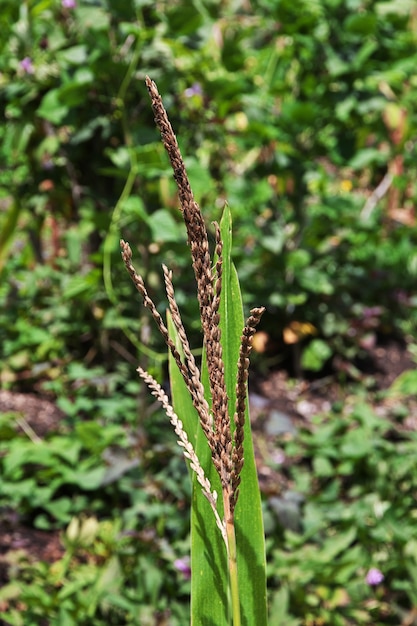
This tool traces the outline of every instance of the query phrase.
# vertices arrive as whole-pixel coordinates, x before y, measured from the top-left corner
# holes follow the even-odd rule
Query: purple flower
[[[285,462],[286,458],[285,454],[284,453],[282,450],[277,450],[273,453],[272,457],[273,461],[278,465],[282,465]]]
[[[376,568],[370,568],[370,569],[367,574],[365,579],[367,584],[371,586],[376,586],[381,583],[384,579],[384,576],[380,570]]]
[[[27,74],[34,74],[34,68],[33,63],[30,57],[25,57],[24,59],[19,62],[19,64],[23,71]]]
[[[382,307],[376,306],[372,307],[364,307],[362,314],[365,318],[374,317],[378,317],[382,314],[383,310]]]
[[[178,571],[182,573],[184,578],[187,580],[191,578],[191,571],[189,559],[188,557],[183,557],[185,558],[180,558],[175,560],[174,562],[174,566]]]
[[[184,92],[184,95],[188,98],[198,95],[202,95],[202,88],[200,84],[198,83],[194,83],[191,87],[187,88]]]
[[[62,7],[68,9],[75,9],[76,7],[76,1],[74,0],[62,0]]]

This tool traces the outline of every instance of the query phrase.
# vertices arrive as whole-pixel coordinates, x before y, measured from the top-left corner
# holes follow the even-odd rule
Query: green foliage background
[[[65,528],[75,514],[97,522],[86,543],[78,534],[58,572],[40,564],[30,571],[24,600],[29,610],[25,624],[39,624],[39,615],[47,615],[51,624],[154,623],[170,609],[171,624],[186,623],[188,586],[173,566],[176,556],[187,553],[187,500],[189,494],[181,459],[171,451],[173,437],[167,433],[163,416],[146,419],[148,409],[134,371],[137,360],[163,378],[165,353],[135,297],[120,260],[118,241],[121,236],[137,246],[138,267],[163,312],[161,261],[172,267],[181,307],[198,346],[197,310],[187,248],[170,169],[155,127],[143,80],[147,73],[157,82],[183,150],[193,188],[208,222],[218,218],[227,199],[234,219],[234,256],[246,305],[267,305],[264,327],[274,347],[271,362],[288,356],[282,332],[293,323],[310,324],[316,335],[295,362],[295,371],[319,370],[336,356],[349,363],[365,356],[367,338],[395,333],[412,342],[416,329],[417,232],[413,213],[416,201],[416,6],[414,0],[262,0],[239,2],[126,0],[114,1],[3,0],[0,15],[0,107],[4,114],[0,130],[0,375],[3,388],[48,394],[66,414],[60,430],[37,447],[18,431],[14,415],[1,416],[0,505],[17,511],[21,518],[42,528]],[[277,585],[296,623],[310,624],[324,616],[315,591],[307,608],[298,600],[299,584],[276,575]],[[371,211],[365,211],[366,201],[388,173],[393,177],[391,187]],[[8,589],[10,607],[22,592],[21,587]],[[83,589],[91,590],[84,607],[81,598]],[[19,625],[18,609],[8,621]],[[361,554],[359,568],[366,566],[368,556]],[[339,624],[352,623],[343,614]],[[376,610],[385,615],[377,597]],[[47,580],[49,594],[41,594]]]

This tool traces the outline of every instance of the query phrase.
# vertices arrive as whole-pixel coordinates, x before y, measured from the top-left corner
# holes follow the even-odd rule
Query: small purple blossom
[[[191,87],[188,88],[184,91],[184,95],[188,98],[190,98],[197,95],[197,96],[201,96],[202,94],[202,88],[200,84],[198,83],[194,83]]]
[[[27,74],[34,74],[34,68],[33,63],[30,57],[26,57],[20,61],[19,64],[23,71]]]
[[[62,0],[62,7],[68,9],[75,9],[77,5],[75,0]]]
[[[189,559],[188,557],[183,557],[185,558],[180,558],[175,560],[174,562],[174,566],[179,572],[183,574],[183,577],[187,580],[191,578],[191,571]]]
[[[363,317],[367,318],[372,317],[380,317],[383,312],[383,311],[382,307],[378,306],[373,306],[375,307],[364,307],[364,308],[362,312]]]
[[[282,450],[277,450],[273,453],[272,457],[273,461],[278,465],[282,465],[285,462],[286,458],[285,454],[284,453]]]
[[[410,306],[410,299],[408,293],[404,290],[400,289],[396,289],[393,293],[394,299],[399,303],[408,306]]]
[[[376,568],[371,568],[368,572],[365,579],[367,584],[371,586],[376,586],[381,583],[384,579],[384,576],[380,570]]]

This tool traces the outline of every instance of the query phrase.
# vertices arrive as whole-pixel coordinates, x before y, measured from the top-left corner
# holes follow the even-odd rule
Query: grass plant
[[[176,138],[155,83],[147,76],[146,81],[157,125],[170,160],[178,190],[181,210],[186,226],[196,282],[203,338],[203,356],[201,368],[197,366],[180,314],[169,269],[163,266],[169,312],[166,324],[149,295],[144,282],[132,264],[132,252],[128,243],[121,241],[122,258],[136,288],[141,295],[169,349],[171,364],[171,386],[173,407],[159,383],[146,371],[139,366],[138,372],[165,410],[173,426],[192,473],[193,488],[192,515],[192,553],[191,557],[192,589],[191,623],[241,626],[241,624],[266,624],[266,584],[264,539],[260,502],[247,409],[247,380],[252,339],[264,308],[253,308],[244,324],[238,279],[230,258],[231,238],[231,212],[226,208],[220,225],[215,223],[215,251],[211,256],[208,234],[200,208],[194,197]],[[212,513],[207,515],[207,503]],[[174,363],[180,376],[175,375]]]

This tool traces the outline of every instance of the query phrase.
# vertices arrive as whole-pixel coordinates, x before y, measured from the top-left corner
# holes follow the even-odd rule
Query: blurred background
[[[408,455],[407,473],[412,476],[416,378],[413,371],[417,349],[417,230],[415,208],[417,193],[417,5],[415,0],[191,0],[25,0],[2,0],[0,19],[0,325],[0,523],[3,527],[3,562],[0,556],[0,614],[6,625],[186,624],[188,619],[188,478],[163,414],[150,404],[135,372],[138,362],[166,384],[166,353],[120,260],[119,238],[130,241],[136,265],[161,313],[166,309],[161,264],[172,268],[179,302],[193,346],[198,350],[201,340],[189,253],[171,170],[154,122],[144,80],[146,74],[156,81],[183,152],[193,190],[208,223],[219,219],[226,201],[234,219],[234,255],[246,308],[262,305],[268,308],[255,339],[253,403],[258,420],[270,567],[271,624],[416,624],[417,547],[411,540],[414,482],[405,485],[402,473],[385,493],[399,455]],[[333,411],[331,421],[315,431],[310,424],[316,405],[306,412],[294,410],[293,396],[328,382],[319,408]],[[376,551],[382,564],[391,553],[392,587],[374,588],[364,577]],[[346,512],[346,501],[355,503],[335,542],[334,528]],[[410,533],[395,526],[405,517],[410,520]],[[395,520],[383,517],[395,499]],[[380,394],[390,387],[391,395],[380,404]],[[355,492],[347,476],[360,478]],[[390,384],[404,371],[393,392]],[[368,512],[373,522],[361,527]],[[351,394],[363,402],[358,410]],[[381,557],[381,542],[390,544]],[[336,555],[342,562],[335,574]]]

